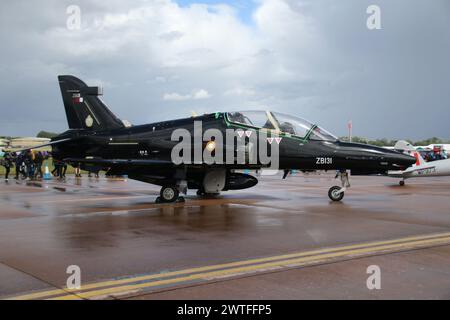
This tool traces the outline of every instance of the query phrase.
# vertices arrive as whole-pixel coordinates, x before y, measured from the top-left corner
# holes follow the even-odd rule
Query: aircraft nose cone
[[[416,161],[415,157],[413,157],[409,155],[398,153],[394,154],[396,155],[391,155],[387,158],[390,158],[390,161],[395,165],[400,166],[404,168],[408,167],[414,164]]]
[[[393,150],[377,146],[354,143],[346,143],[340,142],[340,150],[348,159],[352,159],[357,162],[357,164],[360,168],[361,172],[372,172],[383,173],[389,170],[403,170],[412,165],[416,162],[415,157]],[[354,169],[355,171],[359,169]]]

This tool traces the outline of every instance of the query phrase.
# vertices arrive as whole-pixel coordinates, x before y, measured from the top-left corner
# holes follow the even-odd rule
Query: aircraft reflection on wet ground
[[[185,203],[155,204],[154,200],[158,195],[158,187],[130,180],[95,178],[69,179],[65,181],[0,183],[0,262],[0,297],[47,298],[109,298],[113,297],[162,298],[192,297],[225,298],[349,298],[423,298],[430,297],[449,298],[450,246],[448,242],[450,227],[449,182],[444,178],[415,181],[401,188],[388,177],[354,177],[357,188],[354,196],[341,203],[323,201],[322,189],[333,182],[333,174],[299,175],[283,181],[280,176],[261,176],[262,183],[244,192],[232,192],[210,199],[200,199],[195,195],[188,195]],[[67,279],[66,268],[70,265],[79,265],[82,271],[82,282],[88,289],[68,296],[64,288]],[[384,273],[383,290],[375,293],[365,287],[367,263],[380,265]],[[106,287],[105,281],[127,279]],[[233,280],[246,275],[253,275],[246,280]],[[346,290],[336,287],[333,283],[340,283]],[[63,290],[58,294],[48,290]],[[330,282],[320,281],[325,276]],[[149,280],[139,280],[140,275]]]

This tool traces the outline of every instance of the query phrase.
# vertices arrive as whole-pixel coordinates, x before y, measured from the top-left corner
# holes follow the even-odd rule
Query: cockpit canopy
[[[320,140],[331,141],[335,141],[338,139],[334,135],[316,125],[313,124],[304,119],[297,117],[276,112],[266,111],[240,111],[238,112],[229,112],[226,114],[227,118],[230,122],[246,126],[271,130],[273,130],[278,133],[282,133],[299,137],[305,139]]]

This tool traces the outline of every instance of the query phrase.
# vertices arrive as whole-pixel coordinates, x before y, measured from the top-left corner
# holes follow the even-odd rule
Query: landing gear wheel
[[[402,186],[406,185],[405,184],[405,182],[406,181],[403,180],[399,181],[399,185]]]
[[[176,186],[168,185],[170,186],[164,186],[161,188],[159,200],[162,202],[175,202],[177,199],[179,195],[179,192]]]
[[[330,188],[328,194],[329,198],[333,201],[338,201],[342,200],[344,196],[344,191],[340,192],[341,188],[342,187],[336,186],[334,186]]]
[[[196,193],[198,197],[199,196],[205,196],[206,194],[204,190],[202,189],[198,189]]]

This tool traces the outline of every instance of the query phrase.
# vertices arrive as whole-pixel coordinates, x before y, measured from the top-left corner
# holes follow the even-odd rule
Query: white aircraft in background
[[[395,144],[394,149],[403,151],[405,153],[412,155],[416,158],[416,163],[410,167],[402,171],[388,171],[388,176],[403,179],[399,183],[402,187],[405,183],[405,180],[409,178],[423,177],[444,176],[450,176],[450,159],[437,160],[430,162],[426,162],[415,148],[415,147],[406,141],[400,140]]]

